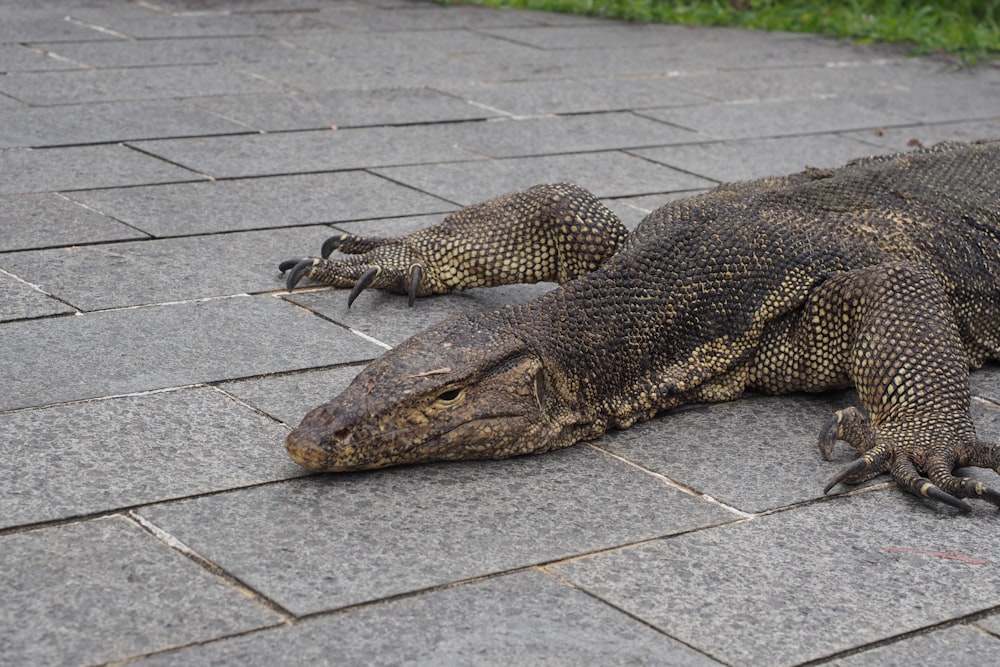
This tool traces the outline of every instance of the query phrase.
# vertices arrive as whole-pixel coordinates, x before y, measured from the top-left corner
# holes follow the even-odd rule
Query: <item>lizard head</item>
[[[309,470],[334,472],[369,469],[409,463],[465,459],[503,458],[567,445],[564,426],[558,418],[561,401],[539,356],[508,329],[481,325],[480,318],[456,317],[412,338],[368,365],[339,396],[307,413],[301,424],[286,437],[286,449],[293,460]]]

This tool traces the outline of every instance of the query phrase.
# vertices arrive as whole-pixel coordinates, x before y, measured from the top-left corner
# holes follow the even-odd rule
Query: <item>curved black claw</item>
[[[321,256],[325,259],[329,258],[333,251],[339,247],[343,239],[343,235],[338,235],[327,238],[321,246]]]
[[[291,269],[286,279],[286,288],[290,293],[301,279],[315,263],[315,260],[309,259],[304,259],[299,261],[291,260],[282,263],[279,267],[283,270],[287,270],[290,263],[295,262],[291,267]]]
[[[963,511],[971,511],[972,507],[970,505],[933,485],[932,483],[926,482],[920,489],[920,494],[931,499],[939,501]]]
[[[829,481],[823,490],[824,494],[828,494],[835,486],[858,473],[866,469],[869,465],[869,461],[865,457],[860,457],[844,468]]]
[[[290,259],[281,262],[278,267],[280,272],[283,273],[294,266],[302,260]]]
[[[371,267],[364,272],[352,289],[348,297],[348,308],[350,308],[354,301],[363,290],[370,286],[380,272],[379,267]]]
[[[980,494],[983,499],[988,501],[1000,507],[1000,493],[988,487],[984,487]]]
[[[413,307],[414,306],[419,284],[422,278],[422,268],[417,264],[413,264],[410,268],[408,283],[408,306]]]
[[[822,458],[826,461],[830,461],[837,438],[837,426],[839,422],[839,416],[835,412],[827,421],[821,429],[818,444]]]

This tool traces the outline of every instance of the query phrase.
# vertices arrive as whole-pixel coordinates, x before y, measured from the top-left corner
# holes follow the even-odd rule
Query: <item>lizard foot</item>
[[[283,273],[287,271],[286,286],[289,292],[304,278],[336,287],[352,288],[347,301],[349,308],[361,292],[368,287],[374,287],[408,295],[408,304],[413,307],[416,297],[440,292],[427,278],[423,260],[406,243],[396,239],[369,238],[345,234],[329,238],[322,245],[321,256],[287,260],[279,263],[279,270]],[[344,259],[328,259],[335,249],[352,256]]]
[[[844,440],[861,455],[831,479],[823,489],[827,494],[839,483],[859,484],[887,471],[901,488],[915,495],[941,502],[964,511],[972,510],[964,498],[977,497],[1000,506],[1000,493],[973,479],[952,475],[956,467],[988,467],[1000,472],[1000,446],[982,441],[958,428],[946,424],[926,425],[917,428],[892,425],[874,426],[866,415],[856,408],[850,407],[835,413],[820,432],[820,451],[828,461],[836,440]]]

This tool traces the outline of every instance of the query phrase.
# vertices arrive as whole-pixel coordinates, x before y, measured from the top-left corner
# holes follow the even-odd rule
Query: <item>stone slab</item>
[[[994,614],[976,622],[976,626],[982,628],[1000,638],[1000,615]]]
[[[278,263],[303,248],[317,248],[333,233],[329,228],[322,226],[196,236],[21,252],[0,255],[0,268],[85,311],[269,291],[280,288]]]
[[[217,178],[230,178],[314,172],[482,159],[478,155],[435,139],[410,127],[386,127],[341,130],[311,131],[247,136],[215,137],[139,142],[134,145],[141,150]]]
[[[469,123],[454,123],[425,126],[420,131],[441,141],[457,144],[477,153],[499,158],[532,156],[620,149],[637,147],[685,143],[701,139],[696,134],[675,126],[653,122],[630,113],[608,113],[553,117],[518,119],[500,119]]]
[[[267,666],[278,663],[327,664],[333,655],[341,664],[392,665],[488,665],[509,664],[565,666],[625,664],[710,666],[719,664],[599,602],[536,571],[525,571],[403,599],[346,613],[307,620],[291,628],[271,630],[140,661],[142,666],[234,664]]]
[[[773,100],[710,105],[695,107],[643,110],[639,114],[694,130],[704,137],[727,139],[752,138],[853,131],[866,128],[879,128],[895,125],[906,125],[912,122],[898,114],[866,108],[845,99],[831,98],[825,99]]]
[[[465,84],[443,84],[439,88],[470,102],[514,116],[549,114],[567,114],[618,111],[670,106],[679,106],[705,103],[706,97],[673,88],[665,78],[644,78],[640,79],[597,79]]]
[[[269,132],[293,130],[340,128],[485,119],[498,116],[499,113],[464,101],[453,96],[425,88],[396,88],[387,89],[243,96],[217,96],[196,98],[188,101],[199,107],[228,118],[232,118],[253,128]]]
[[[205,66],[182,66],[147,68],[129,68],[28,73],[12,73],[0,79],[0,90],[13,97],[34,105],[73,104],[129,100],[162,99],[217,94],[257,93],[284,90],[281,85],[222,66],[209,65]]]
[[[853,159],[875,151],[855,140],[828,134],[816,134],[805,136],[738,140],[705,144],[636,149],[629,152],[664,165],[719,182],[728,182],[796,173],[808,166],[817,168],[838,167]]]
[[[182,38],[125,40],[94,42],[68,42],[34,45],[58,56],[94,68],[141,67],[159,67],[177,65],[208,65],[238,62],[253,62],[269,60],[287,60],[303,58],[306,54],[285,41],[257,36],[237,36],[229,37],[215,36]]]
[[[135,39],[215,37],[283,34],[289,32],[314,29],[329,30],[332,24],[323,20],[323,14],[319,12],[232,12],[223,6],[211,11],[192,11],[173,13],[165,13],[154,6],[128,5],[117,3],[108,7],[84,8],[75,9],[72,15],[76,19]]]
[[[736,69],[720,69],[714,66],[697,69],[675,68],[676,72],[670,83],[675,87],[722,101],[748,101],[813,99],[836,96],[854,96],[861,91],[884,90],[905,90],[909,87],[926,85],[940,76],[942,68],[932,60],[894,59],[845,66],[770,67],[762,68],[747,67]]]
[[[941,82],[937,85],[902,91],[895,90],[881,91],[866,91],[850,98],[869,108],[882,109],[926,123],[936,123],[983,119],[996,119],[1000,114],[1000,87],[989,87],[985,78],[977,68],[962,73],[961,78]]]
[[[996,363],[992,363],[982,369],[972,372],[970,376],[970,385],[973,396],[981,397],[994,403],[1000,405],[1000,367]]]
[[[733,507],[749,513],[759,513],[823,497],[822,489],[827,481],[854,459],[855,453],[846,445],[838,445],[831,462],[822,461],[817,445],[818,435],[826,420],[837,410],[858,403],[854,393],[836,392],[828,396],[793,395],[777,397],[754,396],[729,403],[695,407],[669,412],[629,430],[610,432],[594,444]]]
[[[229,298],[16,322],[4,323],[4,345],[0,352],[0,367],[5,368],[5,390],[0,396],[0,410],[38,406],[90,398],[117,395],[365,360],[378,355],[382,349],[279,299],[269,296]]]
[[[348,289],[326,289],[295,292],[285,295],[286,299],[350,329],[372,337],[388,345],[395,346],[407,338],[451,316],[477,312],[490,312],[512,303],[522,303],[538,297],[554,287],[553,283],[539,283],[532,285],[512,285],[493,288],[480,288],[417,300],[413,308],[407,308],[407,296],[378,290],[369,290],[358,298],[350,309],[347,305]]]
[[[473,5],[437,6],[431,5],[411,6],[386,11],[366,12],[345,12],[328,16],[337,27],[358,30],[383,31],[446,29],[479,29],[497,27],[543,25],[550,15],[544,12],[537,12],[522,10],[511,10],[497,11]]]
[[[0,44],[0,73],[16,72],[45,71],[63,69],[77,69],[79,65],[60,58],[53,57],[41,49],[29,47],[19,44]]]
[[[524,50],[523,46],[514,43],[510,40],[493,36],[485,32],[464,27],[446,28],[435,25],[428,29],[408,26],[404,29],[394,30],[390,39],[380,32],[361,29],[326,32],[320,31],[301,32],[284,37],[283,41],[293,44],[312,53],[335,58],[354,58],[360,53],[378,53],[385,61],[403,57],[423,57],[428,53],[452,54],[476,52],[487,52],[498,58],[497,52]],[[326,19],[338,22],[344,15],[328,14]],[[377,15],[372,12],[358,15],[370,18]]]
[[[103,663],[229,634],[280,624],[281,619],[169,547],[165,546],[122,517],[112,517],[0,537],[0,620],[5,630],[0,636],[0,649],[7,664],[19,665]]]
[[[417,213],[444,213],[456,207],[452,204],[365,171],[340,172],[170,185],[97,190],[70,193],[74,200],[158,237],[271,228],[386,217]]]
[[[601,152],[483,161],[460,164],[440,164],[415,167],[384,168],[374,169],[376,173],[461,205],[473,204],[505,193],[523,189],[542,183],[573,182],[602,198],[642,195],[680,190],[695,190],[713,186],[712,182],[619,152]]]
[[[107,40],[109,36],[91,28],[68,19],[65,11],[54,10],[50,7],[27,7],[17,2],[0,7],[0,43],[23,43],[47,41]]]
[[[948,123],[895,128],[885,128],[875,132],[870,131],[849,133],[847,136],[858,139],[879,147],[886,152],[902,152],[907,151],[918,145],[930,146],[943,141],[972,141],[1000,136],[1000,117],[992,120]]]
[[[488,56],[477,58],[463,54],[447,54],[423,51],[417,58],[400,56],[396,58],[378,59],[362,54],[340,57],[316,56],[312,61],[251,63],[238,66],[240,71],[304,92],[397,88],[434,87],[445,82],[490,80],[500,76],[504,66]],[[510,55],[505,51],[505,59]]]
[[[588,25],[560,26],[539,26],[508,28],[486,28],[483,32],[544,50],[589,50],[623,48],[638,50],[650,47],[671,46],[679,51],[688,50],[690,44],[707,44],[717,47],[721,44],[728,46],[735,44],[761,46],[773,41],[783,46],[802,36],[789,33],[773,32],[764,33],[759,31],[671,24],[662,24],[605,20],[592,22]]]
[[[236,402],[213,388],[201,388],[72,404],[0,414],[0,454],[7,463],[0,472],[0,528],[56,520],[294,477],[304,472],[286,456],[282,443],[287,432],[286,428]]]
[[[14,150],[0,151],[0,173],[5,174],[0,184],[0,195],[136,185],[144,184],[204,180],[203,176],[131,149],[123,145],[94,146]]]
[[[62,146],[159,138],[244,133],[250,130],[247,126],[223,118],[217,115],[170,100],[99,103],[50,107],[25,107],[0,111],[0,148]]]
[[[309,410],[332,399],[346,388],[364,366],[360,364],[321,370],[287,374],[218,384],[218,388],[291,427],[297,426]]]
[[[51,193],[0,196],[0,251],[4,251],[106,241],[147,238],[145,234],[138,230],[71,201],[63,196]]]
[[[1000,639],[969,626],[960,625],[916,636],[826,663],[830,667],[862,667],[875,664],[885,667],[908,667],[915,664],[940,664],[952,667],[977,667],[992,662],[1000,649]]]
[[[549,568],[551,572],[699,650],[728,664],[779,666],[819,659],[1000,605],[1000,571],[995,558],[1000,541],[1000,515],[981,502],[968,515],[943,507],[931,507],[892,488],[820,503],[713,530],[692,533]]]
[[[140,514],[296,615],[334,609],[615,546],[729,521],[735,515],[685,494],[628,465],[583,446],[542,455],[501,461],[467,462],[385,469],[366,473],[321,475],[225,494],[204,497],[144,508]]]
[[[4,272],[0,272],[0,322],[21,319],[76,312],[72,307],[55,299],[30,285],[18,280]]]

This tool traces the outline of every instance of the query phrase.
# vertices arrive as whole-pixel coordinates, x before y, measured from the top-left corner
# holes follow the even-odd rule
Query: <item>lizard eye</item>
[[[450,405],[458,401],[464,394],[464,389],[458,388],[442,392],[437,398],[436,402],[441,405]]]

